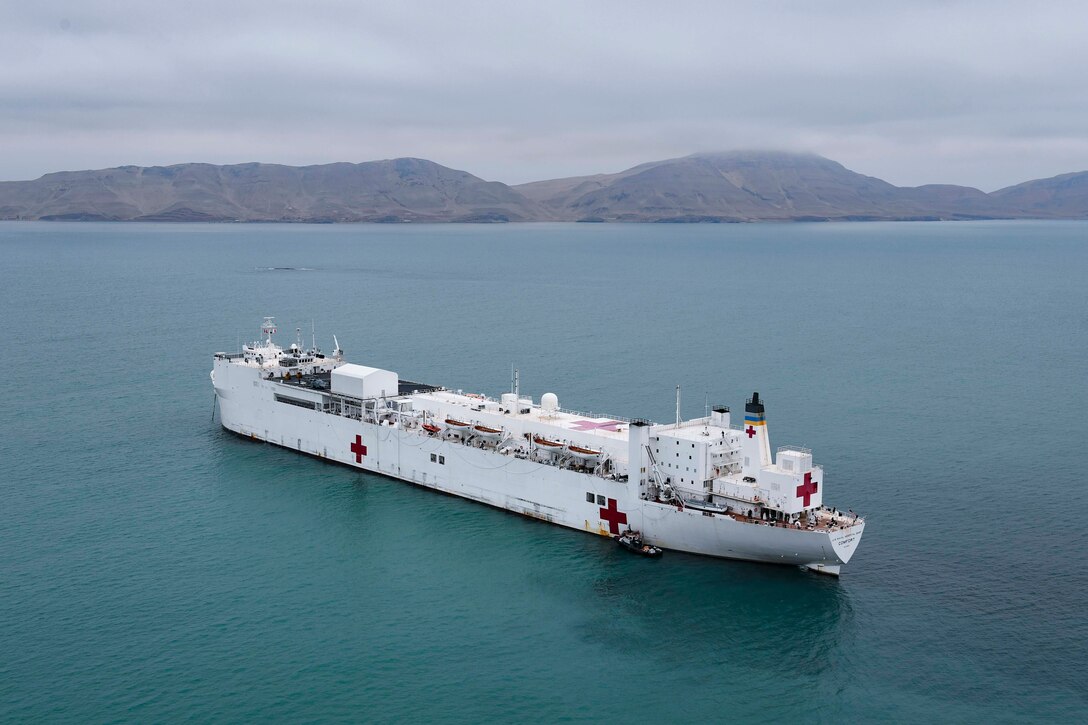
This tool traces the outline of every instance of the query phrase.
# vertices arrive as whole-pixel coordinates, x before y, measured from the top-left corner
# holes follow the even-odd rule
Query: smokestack
[[[754,392],[752,398],[747,401],[745,408],[744,428],[742,438],[742,448],[745,459],[745,474],[755,476],[759,469],[772,464],[768,434],[765,415],[765,407],[759,396],[758,392]]]

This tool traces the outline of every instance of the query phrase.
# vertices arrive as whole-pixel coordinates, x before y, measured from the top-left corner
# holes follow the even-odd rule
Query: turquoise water
[[[750,720],[1071,721],[1088,719],[1088,537],[1085,533],[1088,381],[1088,223],[985,223],[942,224],[359,226],[0,224],[0,280],[6,357],[0,441],[0,720],[7,721],[697,721]],[[827,502],[868,515],[862,546],[839,580],[783,568],[668,554],[657,562],[630,557],[609,542],[232,437],[211,420],[210,354],[256,336],[262,315],[276,315],[284,342],[315,319],[321,346],[335,333],[353,361],[391,368],[411,379],[494,394],[506,389],[514,362],[526,393],[556,392],[565,407],[669,420],[679,382],[686,416],[702,415],[705,400],[738,406],[755,389],[765,398],[773,444],[811,445],[827,470]]]

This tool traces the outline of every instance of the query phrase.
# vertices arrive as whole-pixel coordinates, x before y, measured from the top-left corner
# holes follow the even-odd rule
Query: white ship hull
[[[546,459],[501,452],[492,446],[475,447],[472,441],[450,440],[443,432],[432,436],[418,425],[406,429],[392,422],[379,424],[276,400],[287,387],[258,370],[217,358],[213,376],[222,427],[239,435],[411,483],[573,529],[611,537],[630,527],[641,531],[646,542],[667,549],[717,557],[802,566],[834,575],[851,558],[864,529],[863,520],[829,530],[808,530],[783,523],[756,522],[648,499],[635,481],[558,466]],[[293,396],[321,400],[320,392],[292,388]]]

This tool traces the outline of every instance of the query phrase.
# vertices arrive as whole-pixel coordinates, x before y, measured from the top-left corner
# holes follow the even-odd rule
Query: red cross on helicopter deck
[[[626,513],[617,510],[617,499],[610,498],[606,500],[609,506],[600,508],[600,518],[609,522],[609,529],[611,534],[620,534],[620,524],[627,524],[628,521]]]
[[[803,499],[803,505],[807,508],[810,504],[810,497],[818,492],[818,482],[812,480],[812,472],[804,474],[804,483],[796,488],[796,496]]]
[[[362,442],[361,435],[356,435],[355,440],[350,447],[350,451],[355,455],[356,463],[361,463],[363,457],[367,455],[367,447]]]
[[[622,421],[609,420],[605,421],[580,420],[571,423],[571,429],[581,431],[602,430],[614,432],[618,432],[617,426],[622,425]]]

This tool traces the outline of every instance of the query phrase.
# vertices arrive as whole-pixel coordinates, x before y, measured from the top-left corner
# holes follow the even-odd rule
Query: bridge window
[[[594,503],[595,501],[595,496],[592,492],[587,492],[586,495],[586,501],[590,503]]]
[[[604,506],[606,505],[606,501],[604,496],[602,495],[597,495],[597,504],[600,506]]]

